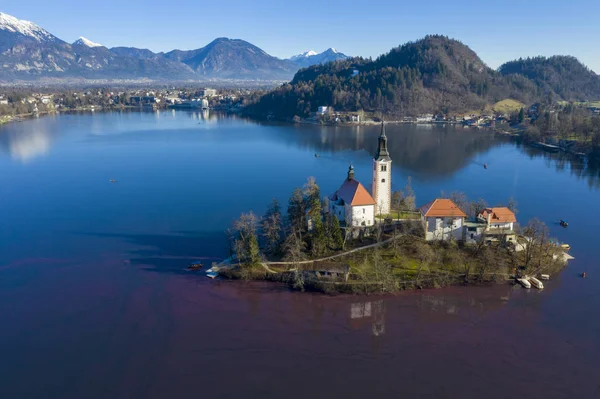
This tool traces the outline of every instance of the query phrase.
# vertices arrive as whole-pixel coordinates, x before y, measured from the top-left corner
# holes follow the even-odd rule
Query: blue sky
[[[505,61],[525,56],[564,54],[573,55],[600,74],[600,0],[545,1],[535,0],[524,1],[506,0],[499,2],[430,0],[426,1],[399,1],[305,0],[301,1],[237,0],[217,1],[195,0],[105,0],[101,1],[47,0],[2,0],[0,10],[21,19],[31,20],[62,39],[71,42],[82,36],[110,47],[121,45],[148,48],[154,51],[167,51],[175,48],[190,49],[202,47],[217,37],[242,38],[279,57],[288,57],[308,49],[321,51],[331,46],[349,55],[376,56],[398,45],[434,33],[444,34],[460,40],[476,51],[488,65],[495,68]]]

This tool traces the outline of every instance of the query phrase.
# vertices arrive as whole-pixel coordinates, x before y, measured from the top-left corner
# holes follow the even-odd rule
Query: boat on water
[[[542,282],[536,278],[534,277],[529,277],[528,280],[532,286],[538,289],[543,289],[544,287]]]
[[[560,247],[565,250],[567,251],[571,249],[570,245],[565,243],[566,244],[561,244]]]
[[[527,280],[529,279],[523,278],[516,278],[517,282],[521,284],[524,288],[530,289],[531,287],[531,283]]]
[[[560,220],[559,223],[562,227],[568,227],[568,222],[564,220]]]
[[[202,268],[203,266],[203,264],[199,262],[195,262],[188,265],[188,270],[198,270]]]
[[[540,274],[540,279],[543,280],[550,280],[550,276],[547,274]]]

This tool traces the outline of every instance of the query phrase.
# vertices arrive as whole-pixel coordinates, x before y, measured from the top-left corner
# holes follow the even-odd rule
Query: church
[[[354,177],[354,168],[350,164],[347,177],[339,188],[329,199],[329,212],[337,217],[343,226],[352,227],[366,227],[375,225],[375,215],[386,215],[390,213],[391,203],[391,159],[388,150],[384,122],[381,126],[381,133],[378,139],[378,147],[373,160],[373,175],[371,193],[359,182]]]

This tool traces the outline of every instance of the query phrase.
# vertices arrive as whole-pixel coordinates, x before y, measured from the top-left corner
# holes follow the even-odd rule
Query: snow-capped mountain
[[[339,52],[334,48],[329,48],[321,53],[317,53],[312,50],[306,51],[302,53],[289,58],[289,61],[293,62],[300,67],[306,67],[310,66],[348,58],[350,58],[344,54]]]
[[[220,79],[273,80],[290,80],[299,68],[298,64],[289,60],[282,60],[268,54],[258,47],[239,39],[218,38],[204,47],[188,51],[173,50],[167,53],[154,53],[149,50],[125,47],[120,47],[111,49],[82,37],[70,45],[32,22],[22,20],[0,12],[0,81],[33,80],[48,78],[70,80],[90,79],[123,80],[149,79],[167,81]],[[302,59],[304,63],[320,55],[308,50]]]
[[[101,44],[100,44],[93,42],[86,38],[82,36],[71,45],[75,45],[73,46],[79,45],[84,46],[92,48],[97,47],[105,47]]]
[[[7,32],[31,38],[39,42],[46,40],[52,40],[56,38],[48,32],[32,22],[18,19],[10,15],[0,12],[0,31]]]
[[[300,54],[295,55],[289,58],[293,61],[295,60],[302,59],[319,54],[313,50],[308,50]]]

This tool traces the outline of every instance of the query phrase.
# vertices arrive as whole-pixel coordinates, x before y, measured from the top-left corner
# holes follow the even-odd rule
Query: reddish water
[[[40,259],[7,266],[45,275],[33,281],[27,290],[31,295],[21,296],[18,287],[1,292],[2,338],[0,343],[2,384],[0,391],[1,398],[128,398],[201,397],[220,398],[257,397],[263,398],[348,397],[414,397],[451,398],[462,397],[599,398],[598,339],[557,322],[569,309],[553,307],[552,301],[562,281],[549,282],[544,293],[504,285],[409,292],[392,297],[335,297],[291,292],[276,284],[213,281],[194,273],[156,273],[133,265],[110,261],[92,266],[62,261],[60,265]],[[592,314],[589,323],[598,323]]]

